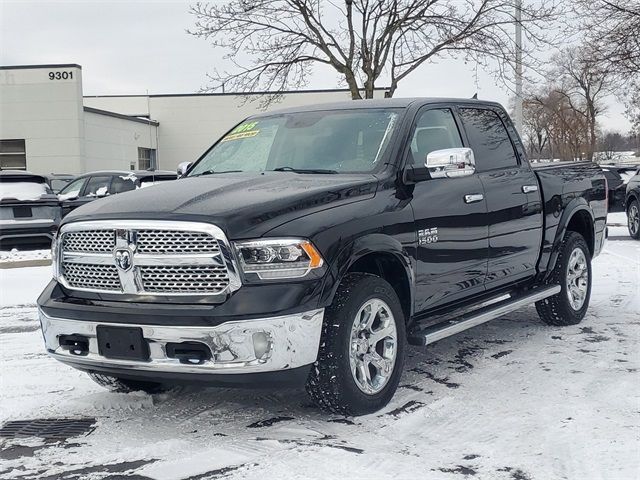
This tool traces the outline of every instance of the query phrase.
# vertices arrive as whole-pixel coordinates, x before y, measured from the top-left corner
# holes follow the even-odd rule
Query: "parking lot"
[[[640,244],[628,238],[622,213],[610,218],[610,238],[603,254],[594,262],[594,282],[590,310],[581,325],[562,328],[544,326],[532,306],[422,349],[412,348],[398,394],[384,410],[371,416],[348,418],[325,414],[313,407],[303,391],[245,390],[184,388],[160,395],[118,394],[105,391],[81,373],[48,358],[44,351],[35,308],[36,297],[50,277],[50,266],[1,269],[2,309],[0,320],[1,403],[0,422],[5,425],[0,442],[0,477],[8,479],[149,479],[186,480],[222,478],[396,478],[549,480],[554,479],[640,479]],[[42,422],[64,420],[48,438],[27,437],[6,428],[12,422],[38,419]],[[41,260],[42,254],[25,254]]]

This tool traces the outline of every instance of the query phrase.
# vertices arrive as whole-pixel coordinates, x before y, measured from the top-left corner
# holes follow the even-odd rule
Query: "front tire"
[[[536,303],[536,309],[541,319],[549,325],[560,326],[574,325],[580,323],[585,315],[589,304],[592,280],[591,258],[588,246],[581,235],[572,231],[568,231],[560,247],[560,252],[554,269],[548,283],[561,286],[561,291],[557,294]]]
[[[628,227],[629,233],[632,238],[637,240],[640,239],[640,205],[638,201],[634,199],[630,203],[627,209],[627,217]]]
[[[396,391],[403,369],[406,337],[405,332],[405,317],[397,295],[391,285],[383,279],[369,274],[356,273],[347,275],[342,281],[332,304],[326,311],[318,358],[311,370],[306,387],[309,397],[323,410],[345,415],[363,415],[377,411],[388,403]]]

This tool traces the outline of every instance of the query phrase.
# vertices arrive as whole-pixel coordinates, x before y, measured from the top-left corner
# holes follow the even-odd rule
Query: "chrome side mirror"
[[[428,154],[425,162],[425,166],[428,170],[431,178],[451,178],[468,176],[474,174],[476,169],[474,154],[471,148],[452,148],[433,151]]]
[[[178,165],[177,170],[177,174],[178,178],[180,178],[185,175],[188,170],[192,164],[194,162],[182,162]]]

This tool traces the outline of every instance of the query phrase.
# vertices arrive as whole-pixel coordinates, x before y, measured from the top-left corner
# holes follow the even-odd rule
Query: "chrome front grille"
[[[200,232],[194,232],[154,230],[148,230],[139,230],[137,234],[137,253],[144,253],[184,254],[197,253],[215,253],[219,251],[218,241],[210,235]]]
[[[121,291],[121,286],[119,277],[117,267],[113,265],[101,265],[81,264],[67,263],[64,268],[66,280],[71,288],[77,288],[117,292]]]
[[[86,230],[88,231],[71,232],[64,235],[62,242],[62,247],[64,251],[77,252],[108,253],[112,252],[115,246],[115,239],[114,230]]]
[[[58,263],[58,279],[66,288],[85,291],[142,295],[184,295],[224,297],[240,287],[240,281],[227,239],[219,228],[211,225],[191,222],[145,221],[102,221],[70,223],[61,228],[57,249]]]
[[[148,292],[165,293],[169,292],[192,293],[196,294],[210,292],[218,292],[224,289],[228,283],[228,276],[225,267],[171,266],[145,266],[140,268],[140,274],[144,291]]]

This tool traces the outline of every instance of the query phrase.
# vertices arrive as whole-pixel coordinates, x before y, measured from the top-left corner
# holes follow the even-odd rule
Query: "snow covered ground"
[[[610,218],[610,239],[604,252],[594,263],[594,283],[590,311],[581,325],[563,328],[543,326],[533,308],[527,308],[423,349],[412,348],[400,389],[389,406],[377,414],[352,419],[323,413],[312,407],[303,392],[188,388],[162,395],[116,394],[103,390],[83,374],[46,357],[37,323],[35,299],[50,277],[50,266],[0,270],[1,301],[0,326],[0,422],[41,418],[96,418],[93,432],[58,442],[32,438],[0,439],[0,479],[104,479],[157,480],[354,478],[535,480],[574,479],[628,480],[640,477],[640,243],[628,239],[623,214]]]
[[[40,260],[51,260],[51,249],[42,249],[36,250],[12,248],[14,249],[0,251],[0,263],[18,262]]]

